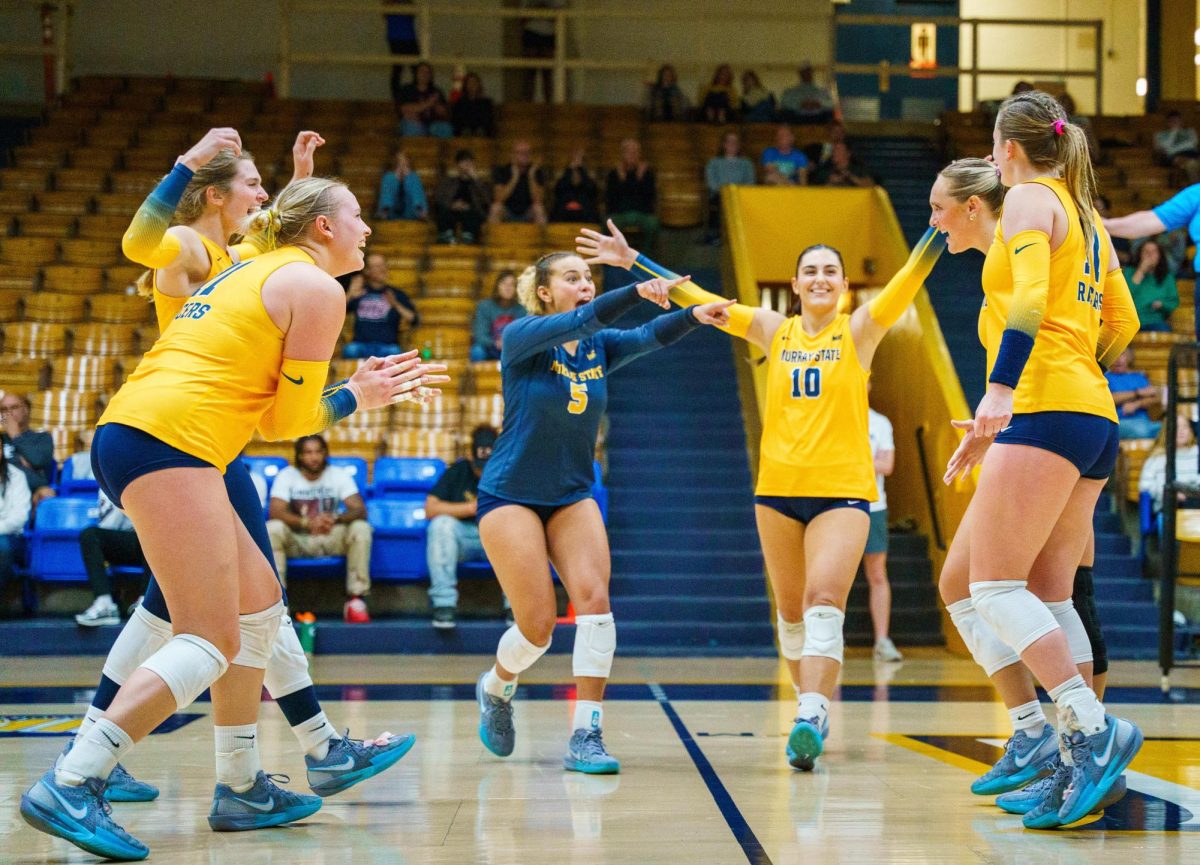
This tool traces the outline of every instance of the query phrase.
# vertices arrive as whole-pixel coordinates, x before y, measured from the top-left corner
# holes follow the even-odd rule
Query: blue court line
[[[670,703],[663,688],[652,683],[649,687],[655,699],[664,711],[696,767],[733,835],[741,847],[750,865],[773,865],[772,861],[748,824],[712,766]]]

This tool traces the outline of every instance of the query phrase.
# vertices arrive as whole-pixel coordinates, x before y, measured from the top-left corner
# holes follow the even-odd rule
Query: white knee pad
[[[594,677],[607,679],[610,675],[616,644],[616,636],[614,618],[611,612],[606,614],[576,616],[576,629],[573,652],[573,676]]]
[[[1053,615],[1043,602],[1030,592],[1025,580],[1000,580],[973,583],[970,588],[975,609],[1001,640],[1020,654],[1032,643],[1059,627]]]
[[[803,654],[805,635],[805,628],[803,620],[799,622],[787,622],[782,615],[777,615],[777,622],[778,638],[782,657],[788,660],[799,660]]]
[[[173,636],[172,627],[170,623],[148,612],[139,604],[119,634],[105,660],[102,674],[119,685],[123,685],[136,668],[165,645]]]
[[[227,671],[229,663],[215,646],[201,637],[187,633],[176,635],[140,666],[157,674],[167,685],[175,699],[178,710],[186,708],[206,689]]]
[[[231,663],[240,666],[265,670],[271,657],[281,621],[285,608],[281,600],[267,609],[255,613],[239,615],[240,650]]]
[[[805,634],[802,655],[825,657],[842,663],[844,655],[843,625],[845,617],[843,611],[829,605],[816,605],[808,609],[804,614]]]
[[[1093,654],[1090,640],[1079,613],[1075,608],[1073,599],[1069,598],[1062,601],[1046,602],[1046,605],[1066,636],[1074,664],[1090,663],[1093,661]]]
[[[548,640],[544,646],[538,647],[524,637],[517,626],[514,625],[507,629],[501,638],[497,650],[497,659],[502,667],[509,672],[518,674],[533,665],[549,648],[552,640]]]
[[[280,618],[280,624],[265,671],[264,684],[271,697],[276,700],[312,685],[308,659],[303,650],[288,615],[284,614]]]
[[[979,615],[971,598],[967,598],[946,606],[952,620],[974,660],[990,677],[1000,670],[1019,662],[1019,657],[1015,651],[1001,640],[991,628]]]

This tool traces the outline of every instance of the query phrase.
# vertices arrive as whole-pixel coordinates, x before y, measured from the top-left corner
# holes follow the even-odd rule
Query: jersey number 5
[[[811,367],[804,369],[794,368],[792,372],[792,398],[815,398],[820,396],[821,390],[821,369],[817,367]]]
[[[571,398],[567,408],[569,413],[578,415],[585,412],[588,404],[588,394],[586,383],[570,383]]]

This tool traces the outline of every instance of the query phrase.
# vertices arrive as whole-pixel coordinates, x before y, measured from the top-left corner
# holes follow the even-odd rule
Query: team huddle
[[[520,676],[548,650],[556,622],[552,562],[577,612],[572,668],[578,696],[566,737],[564,768],[593,775],[621,771],[603,740],[604,692],[618,641],[608,594],[611,562],[604,522],[591,494],[593,450],[613,371],[706,325],[759,346],[767,360],[767,385],[754,512],[777,615],[778,642],[796,690],[797,710],[784,753],[789,766],[812,771],[830,734],[829,707],[842,669],[845,605],[870,532],[869,504],[878,497],[868,432],[868,385],[875,349],[911,304],[942,252],[985,251],[979,335],[987,350],[988,389],[946,469],[946,482],[978,468],[977,490],[953,541],[940,580],[940,592],[967,648],[994,683],[1015,725],[1003,758],[971,787],[1038,830],[1068,825],[1124,795],[1123,772],[1142,744],[1141,730],[1101,705],[1107,663],[1091,590],[1091,513],[1118,456],[1116,412],[1102,372],[1138,330],[1137,314],[1106,231],[1092,207],[1095,187],[1084,134],[1045,93],[1031,92],[1007,99],[997,116],[991,160],[961,159],[942,170],[930,194],[931,226],[902,268],[871,301],[846,314],[839,304],[849,288],[840,252],[819,243],[798,253],[789,315],[721,299],[634,250],[610,221],[608,234],[584,229],[575,251],[546,254],[518,278],[518,297],[530,314],[505,328],[501,350],[504,426],[479,483],[479,535],[515,617],[476,686],[482,745],[503,758],[515,748],[514,697]],[[154,300],[161,336],[101,416],[90,454],[100,487],[132,520],[155,578],[106,659],[94,700],[73,742],[21,799],[20,814],[32,826],[110,860],[142,860],[150,850],[112,819],[109,801],[152,801],[159,791],[127,773],[120,760],[159,723],[211,690],[217,767],[210,826],[219,832],[255,829],[303,820],[331,797],[390,768],[414,746],[411,734],[359,740],[338,736],[321,706],[287,611],[257,493],[238,456],[255,432],[273,441],[320,432],[348,415],[407,400],[436,401],[446,368],[410,353],[366,360],[347,381],[325,386],[347,306],[336,277],[361,269],[369,232],[352,192],[338,181],[311,177],[320,135],[303,131],[294,147],[295,175],[270,205],[253,160],[233,129],[213,129],[181,158],[136,213],[122,245],[127,256],[149,269],[142,288]],[[256,723],[264,684],[284,713],[305,757],[311,796],[281,788],[260,766]],[[589,267],[598,264],[624,268],[642,280],[597,296]],[[614,326],[644,300],[670,310],[638,328]],[[1036,679],[1058,707],[1057,729],[1046,718],[1035,695]]]

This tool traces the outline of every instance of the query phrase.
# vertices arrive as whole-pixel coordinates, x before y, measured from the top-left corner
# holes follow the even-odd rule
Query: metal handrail
[[[914,433],[921,469],[921,476],[924,488],[936,545],[939,550],[946,551],[947,547],[941,524],[941,519],[935,496],[935,487],[930,478],[928,454],[924,438],[925,434],[925,425],[917,425]]]

